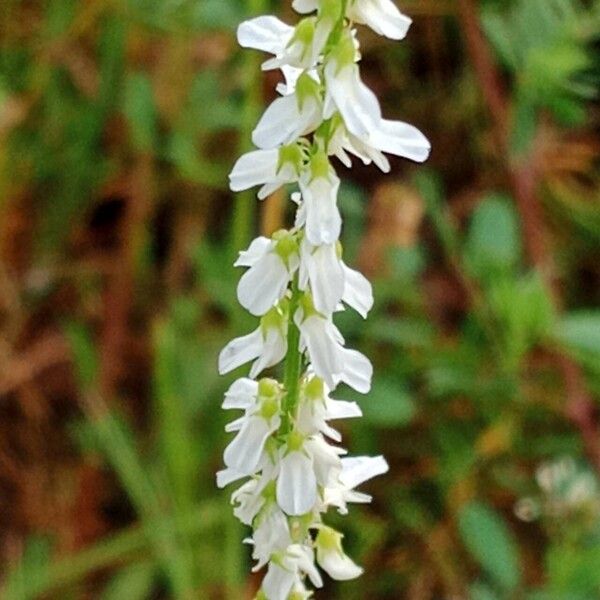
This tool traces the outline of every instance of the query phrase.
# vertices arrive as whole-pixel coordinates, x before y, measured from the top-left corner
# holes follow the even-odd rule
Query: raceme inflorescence
[[[225,430],[236,434],[224,452],[225,469],[216,474],[219,487],[246,479],[231,497],[236,517],[254,530],[248,541],[253,547],[254,571],[268,567],[257,598],[272,600],[296,600],[309,598],[308,579],[316,588],[323,585],[320,568],[336,581],[357,578],[363,571],[343,552],[342,534],[322,521],[330,506],[346,515],[348,503],[368,503],[372,498],[354,488],[388,470],[384,457],[349,457],[338,444],[342,437],[329,423],[337,419],[361,417],[359,405],[330,397],[341,382],[361,393],[369,393],[373,366],[363,354],[345,347],[345,340],[333,321],[333,314],[348,305],[365,319],[373,303],[372,287],[365,277],[345,264],[339,239],[342,221],[337,202],[340,181],[330,159],[334,155],[345,167],[352,167],[350,154],[389,173],[387,153],[421,162],[429,156],[430,144],[420,131],[406,123],[383,119],[377,96],[361,81],[359,69],[360,52],[354,24],[366,25],[379,34],[395,40],[404,38],[412,21],[389,0],[294,0],[293,9],[306,16],[293,28],[273,16],[262,16],[240,24],[238,31],[239,44],[271,54],[262,69],[281,69],[284,81],[277,86],[278,97],[269,105],[251,136],[258,149],[239,157],[230,176],[231,189],[236,192],[260,185],[258,196],[261,200],[286,184],[297,186],[290,199],[298,206],[292,228],[276,232],[271,238],[257,237],[234,265],[247,268],[236,289],[241,305],[261,320],[255,331],[231,341],[219,355],[219,371],[223,375],[252,360],[249,376],[236,380],[226,392],[223,409],[243,411]],[[263,371],[284,361],[283,381],[260,376]]]

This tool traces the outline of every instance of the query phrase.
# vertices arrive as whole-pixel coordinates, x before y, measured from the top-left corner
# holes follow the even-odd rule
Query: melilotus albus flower
[[[256,600],[304,600],[312,596],[306,585],[323,586],[320,568],[335,580],[350,580],[363,572],[342,550],[342,534],[322,522],[329,508],[347,515],[349,503],[370,503],[371,496],[355,488],[389,469],[384,457],[350,457],[336,444],[343,438],[330,422],[363,415],[358,404],[330,397],[341,383],[363,394],[370,390],[373,371],[371,363],[362,353],[349,348],[334,322],[335,313],[349,306],[365,319],[373,304],[373,289],[365,277],[344,263],[341,241],[342,217],[337,203],[341,182],[330,159],[335,156],[345,167],[352,167],[352,156],[389,173],[390,165],[386,153],[421,162],[429,156],[430,143],[418,129],[402,121],[384,120],[378,99],[360,78],[360,47],[354,24],[363,24],[389,39],[403,39],[411,23],[390,0],[292,0],[293,9],[306,16],[293,28],[273,16],[256,17],[238,26],[238,40],[241,45],[271,54],[261,68],[281,70],[284,81],[276,86],[278,95],[266,110],[251,136],[258,148],[239,157],[230,175],[231,190],[239,191],[258,186],[261,200],[283,186],[295,186],[290,196],[297,209],[292,228],[256,238],[234,264],[247,269],[238,282],[238,298],[243,307],[261,320],[253,332],[230,342],[219,355],[219,372],[227,373],[253,360],[248,376],[236,380],[226,392],[223,409],[242,411],[225,429],[233,435],[224,453],[225,468],[216,474],[219,488],[244,479],[231,498],[235,516],[254,531],[249,538],[256,571],[267,568]],[[257,379],[265,369],[275,368],[285,359],[282,382],[276,381],[277,370]]]

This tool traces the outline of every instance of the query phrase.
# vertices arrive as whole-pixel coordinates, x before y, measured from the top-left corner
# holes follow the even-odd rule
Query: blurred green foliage
[[[51,405],[66,396],[77,409],[63,410],[58,425],[66,440],[54,459],[94,465],[127,518],[105,518],[109,529],[86,544],[62,544],[58,527],[26,524],[18,553],[3,551],[8,563],[0,595],[8,600],[60,599],[242,598],[253,590],[243,528],[232,518],[227,493],[215,490],[214,477],[226,439],[219,403],[229,381],[216,375],[216,355],[225,342],[255,322],[238,308],[233,256],[259,228],[267,229],[269,209],[284,221],[282,206],[260,207],[250,192],[233,201],[227,192],[227,173],[267,100],[259,74],[260,56],[235,50],[234,27],[250,14],[288,7],[260,0],[107,0],[3,1],[0,46],[0,223],[4,242],[1,281],[2,345],[18,350],[48,329],[61,332],[68,342],[74,376],[65,375],[61,392],[44,398]],[[365,36],[365,73],[382,91],[387,113],[420,123],[435,145],[431,167],[413,172],[394,163],[409,189],[395,184],[384,222],[416,195],[421,216],[408,242],[379,222],[373,209],[380,183],[361,171],[343,188],[344,246],[348,263],[366,262],[374,239],[388,240],[373,269],[377,302],[368,322],[346,312],[336,318],[345,335],[373,359],[376,375],[372,392],[364,399],[340,389],[341,397],[360,401],[366,418],[343,426],[351,453],[385,453],[392,473],[371,485],[375,506],[353,509],[350,519],[340,520],[349,551],[368,569],[361,583],[331,584],[317,597],[353,599],[591,600],[600,597],[600,487],[586,460],[581,434],[565,418],[565,388],[552,356],[571,356],[583,369],[586,389],[600,394],[600,313],[598,303],[600,219],[597,141],[590,141],[598,122],[600,3],[569,0],[481,1],[483,29],[502,66],[510,94],[512,157],[523,161],[544,136],[554,141],[538,169],[556,272],[566,302],[553,301],[547,273],[532,267],[526,254],[523,223],[481,118],[480,91],[473,81],[453,10],[414,0],[404,7],[417,21],[408,42],[387,51]],[[570,474],[569,494],[535,482],[535,473],[565,456],[584,466]],[[515,505],[535,496],[536,519],[521,519]],[[468,132],[469,147],[457,153],[458,146]]]

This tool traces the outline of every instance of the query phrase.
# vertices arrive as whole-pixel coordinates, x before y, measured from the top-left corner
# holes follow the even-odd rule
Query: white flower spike
[[[365,318],[373,305],[372,286],[365,277],[342,261],[342,217],[337,203],[341,183],[329,159],[334,155],[348,168],[352,166],[351,155],[388,173],[391,167],[385,153],[420,162],[428,157],[431,145],[419,130],[403,122],[384,120],[377,97],[362,81],[359,68],[360,50],[353,23],[363,24],[391,39],[403,39],[411,23],[390,0],[292,0],[293,9],[306,16],[293,28],[273,16],[261,16],[241,24],[238,31],[239,44],[271,54],[261,68],[281,70],[285,81],[276,86],[279,95],[266,110],[251,136],[257,148],[238,158],[229,177],[231,190],[239,191],[259,186],[257,197],[262,200],[284,185],[298,186],[290,196],[297,208],[293,228],[276,232],[271,238],[257,237],[239,257],[234,265],[247,268],[236,288],[241,305],[261,320],[254,332],[231,341],[219,354],[219,371],[224,374],[252,361],[248,377],[237,379],[226,392],[222,409],[242,411],[242,415],[228,424],[225,431],[236,434],[224,451],[225,468],[216,474],[219,488],[245,479],[230,498],[235,516],[254,531],[245,541],[252,545],[253,571],[267,568],[257,600],[305,600],[313,596],[307,586],[321,587],[323,582],[316,564],[335,580],[352,580],[363,572],[342,550],[342,534],[322,522],[330,508],[347,515],[349,503],[370,503],[371,496],[354,488],[389,469],[384,457],[347,457],[344,449],[330,442],[340,443],[343,437],[329,422],[363,415],[357,404],[329,397],[341,382],[362,393],[370,391],[373,368],[367,357],[347,346],[332,318],[347,305]],[[266,369],[274,367],[285,358],[284,379],[256,378]]]

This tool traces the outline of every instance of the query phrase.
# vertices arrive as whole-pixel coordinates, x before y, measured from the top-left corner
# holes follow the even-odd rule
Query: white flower
[[[374,163],[385,173],[389,172],[391,168],[388,160],[382,151],[418,162],[422,162],[428,158],[430,151],[430,144],[426,137],[416,128],[403,122],[380,119],[379,126],[366,135],[359,137],[349,132],[342,121],[337,125],[328,145],[328,153],[337,157],[345,166],[350,167],[352,163],[347,153],[348,152],[358,157],[366,165]]]
[[[340,257],[341,253],[341,247],[339,243],[314,246],[305,238],[302,242],[300,248],[300,254],[299,289],[304,291],[310,287],[314,306],[317,311],[325,315],[331,315],[339,306],[341,300],[354,309],[365,319],[373,304],[373,295],[371,283],[359,272],[348,267]]]
[[[260,477],[255,477],[250,479],[234,492],[231,497],[231,503],[235,506],[234,511],[234,515],[243,523],[247,525],[251,525],[254,518],[260,511],[265,502],[265,498],[262,494],[262,489],[265,487],[260,485],[264,478]]]
[[[343,302],[349,305],[360,314],[363,318],[367,318],[367,313],[371,310],[374,301],[372,287],[369,281],[359,272],[350,268],[342,260],[342,267],[344,274],[344,290],[342,298]]]
[[[244,377],[235,381],[226,392],[222,408],[226,410],[235,409],[245,410],[251,407],[256,401],[256,397],[258,393],[259,384],[257,381]]]
[[[304,447],[307,454],[312,458],[315,475],[318,483],[321,487],[325,487],[329,485],[331,481],[336,481],[341,473],[342,469],[342,464],[339,456],[347,453],[345,449],[328,444],[321,435],[313,435],[306,440]]]
[[[290,144],[303,135],[313,132],[321,123],[323,118],[322,109],[322,102],[319,84],[307,73],[303,73],[298,79],[294,93],[276,99],[266,110],[253,132],[252,139],[255,145],[262,149],[276,148],[281,145]]]
[[[299,289],[305,291],[309,285],[315,308],[320,312],[328,315],[333,313],[341,300],[344,293],[344,270],[341,262],[337,254],[337,244],[335,243],[313,246],[306,237],[301,243],[300,252],[301,259],[299,277]]]
[[[241,23],[238,29],[238,42],[242,47],[251,48],[274,54],[277,59],[284,56],[286,47],[294,35],[294,28],[284,23],[273,16],[261,16]],[[285,84],[278,84],[277,89],[282,95],[293,94],[298,77],[302,74],[302,68],[295,67],[284,63],[281,68],[285,78]],[[269,61],[263,64],[264,70]]]
[[[278,306],[271,309],[261,320],[260,326],[254,331],[248,335],[236,338],[227,344],[219,355],[218,366],[220,374],[225,374],[250,361],[256,359],[251,368],[249,375],[254,378],[264,369],[276,364],[284,358],[287,350],[287,315],[281,301]]]
[[[324,504],[337,507],[340,514],[348,514],[347,502],[358,503],[369,503],[371,500],[371,496],[355,491],[354,488],[366,481],[376,476],[386,473],[389,469],[388,464],[382,456],[376,457],[349,457],[341,459],[342,467],[342,471],[337,482],[327,487],[324,491]]]
[[[224,461],[227,466],[239,473],[250,475],[255,473],[263,457],[264,448],[268,438],[278,429],[281,422],[280,413],[280,401],[281,391],[276,381],[264,379],[258,385],[258,394],[251,403],[246,406],[244,416],[226,426],[228,432],[237,431],[237,435],[226,448],[224,454]],[[229,404],[226,397],[225,406]]]
[[[247,251],[242,253],[234,265],[250,267],[240,280],[237,289],[237,293],[240,304],[255,316],[262,316],[284,297],[293,273],[297,270],[299,262],[297,243],[292,235],[285,231],[281,231],[274,235],[272,240],[262,237],[255,239]]]
[[[243,523],[247,525],[251,525],[254,519],[266,503],[268,497],[273,496],[273,491],[275,488],[275,477],[277,476],[278,466],[268,459],[260,465],[261,471],[261,475],[256,475],[251,478],[231,494],[231,504],[234,505],[234,515]]]
[[[307,575],[315,587],[323,587],[322,579],[314,564],[314,555],[311,547],[293,544],[283,554],[277,555],[271,560],[267,574],[263,580],[262,589],[268,600],[287,600],[290,593],[295,586],[302,586],[303,575]]]
[[[237,34],[238,43],[243,47],[256,49],[273,54],[278,55],[282,54],[285,48],[291,39],[294,33],[294,28],[286,24],[274,16],[267,15],[257,17],[241,23],[238,27]]]
[[[282,450],[276,489],[277,502],[283,511],[290,516],[299,516],[311,512],[317,504],[318,498],[318,486],[325,487],[331,482],[337,481],[342,470],[342,466],[339,456],[345,453],[343,449],[327,444],[321,435],[315,435],[308,437],[298,428],[288,434],[286,444]]]
[[[346,16],[353,22],[367,25],[377,33],[394,40],[400,40],[405,37],[412,22],[410,18],[402,14],[391,0],[349,0]],[[294,0],[292,6],[298,13],[305,14],[313,12],[322,5],[323,0]]]
[[[323,111],[325,118],[333,117],[336,110],[340,113],[346,130],[339,133],[337,139],[334,137],[330,152],[338,156],[346,165],[349,159],[345,153],[346,150],[359,157],[367,163],[372,160],[385,172],[389,171],[389,163],[380,153],[385,152],[420,162],[426,160],[430,151],[430,144],[426,137],[415,127],[399,121],[383,120],[378,99],[372,91],[362,82],[358,65],[353,61],[357,58],[352,36],[348,33],[343,39],[338,52],[334,53],[324,68],[326,91]]]
[[[341,441],[341,435],[326,422],[330,420],[362,417],[362,412],[356,403],[333,399],[329,397],[323,380],[313,375],[303,386],[301,399],[296,420],[296,425],[299,431],[306,435],[321,433],[338,442]]]
[[[276,57],[267,61],[263,65],[263,69],[283,68],[287,66],[302,70],[311,70],[311,76],[318,80],[318,77],[313,69],[317,62],[322,52],[330,32],[331,28],[326,28],[314,18],[308,18],[301,21],[296,27],[292,36],[282,52],[277,53]]]
[[[251,541],[254,547],[252,557],[257,563],[251,571],[255,572],[259,571],[262,567],[268,563],[272,555],[286,550],[292,543],[288,522],[286,517],[276,504],[272,503],[264,509],[258,517],[254,532]]]
[[[316,544],[317,562],[333,579],[342,581],[349,580],[359,577],[363,573],[363,569],[355,564],[343,551],[341,541],[343,537],[340,533],[329,527],[321,526],[316,539]]]
[[[285,513],[292,516],[296,516],[305,514],[312,510],[317,500],[317,481],[312,457],[306,451],[304,445],[304,436],[295,431],[288,435],[288,442],[284,448],[283,455],[280,461],[280,469],[277,481],[276,495],[278,504]]]
[[[362,141],[366,144],[372,146],[374,150],[384,152],[409,159],[418,162],[424,162],[429,157],[431,146],[428,140],[417,128],[404,122],[391,120],[381,119],[377,128],[373,130],[367,138]]]
[[[341,229],[341,217],[337,204],[337,198],[340,182],[329,162],[325,153],[318,153],[311,160],[310,168],[305,171],[301,177],[299,183],[302,196],[304,209],[302,213],[306,227],[306,236],[309,242],[314,245],[331,244],[338,240]]]
[[[297,183],[300,191],[290,194],[297,207],[294,229],[255,239],[234,264],[248,268],[239,281],[237,292],[241,305],[261,320],[257,330],[229,342],[219,356],[219,371],[224,374],[252,360],[249,376],[235,380],[226,393],[222,408],[241,410],[244,414],[227,425],[225,430],[236,434],[224,451],[225,468],[217,473],[218,487],[248,477],[231,496],[235,516],[254,531],[245,541],[253,546],[254,571],[269,566],[256,600],[308,600],[312,595],[305,585],[323,586],[314,558],[330,576],[341,581],[356,578],[363,572],[342,550],[342,534],[324,525],[321,516],[332,506],[344,515],[350,502],[370,502],[371,496],[354,490],[357,485],[389,469],[383,457],[342,458],[347,452],[336,444],[342,437],[330,424],[332,420],[362,416],[358,404],[330,398],[330,392],[342,382],[365,394],[371,387],[372,365],[360,352],[346,348],[344,339],[332,320],[333,314],[349,305],[365,318],[373,304],[372,286],[365,277],[345,264],[340,239],[342,221],[337,202],[340,182],[329,160],[333,154],[349,168],[354,156],[366,164],[374,163],[385,172],[391,169],[386,153],[422,162],[429,154],[430,144],[420,131],[404,122],[383,119],[377,96],[362,82],[359,71],[360,49],[353,23],[365,24],[393,40],[404,37],[411,23],[390,0],[292,0],[293,8],[302,13],[317,13],[304,18],[293,28],[271,15],[243,22],[238,29],[239,44],[272,54],[262,65],[263,70],[281,69],[285,81],[276,86],[279,95],[266,110],[251,136],[258,149],[245,154],[236,161],[229,177],[233,192],[260,186],[257,197],[262,200],[284,185]],[[288,352],[288,331],[293,341],[285,371],[285,386],[267,377],[254,382],[261,371],[280,362]],[[586,490],[581,485],[571,494],[578,498]]]
[[[378,99],[372,91],[362,82],[358,65],[354,62],[355,52],[351,37],[347,35],[344,39],[343,45],[345,49],[333,55],[326,63],[324,69],[326,91],[324,105],[324,118],[331,118],[337,109],[340,113],[347,129],[351,133],[360,138],[367,136],[378,126],[381,119],[381,110]]]
[[[391,0],[350,0],[347,13],[348,18],[357,23],[364,24],[368,26],[377,33],[388,38],[395,40],[400,40],[405,37],[412,22],[410,18],[402,14]]]
[[[340,332],[330,320],[317,313],[311,305],[311,299],[305,294],[303,298],[303,307],[295,314],[295,320],[300,329],[302,347],[307,349],[315,374],[322,378],[330,389],[334,389],[339,382],[343,381],[361,393],[367,393],[370,389],[372,373],[372,365],[366,357],[357,351],[344,348],[344,340]]]
[[[297,181],[299,176],[298,171],[301,163],[295,157],[301,158],[301,149],[295,144],[278,149],[258,150],[249,152],[241,156],[235,164],[229,176],[231,190],[235,192],[245,190],[258,185],[262,186],[258,193],[258,198],[261,200],[267,197],[282,186]]]

